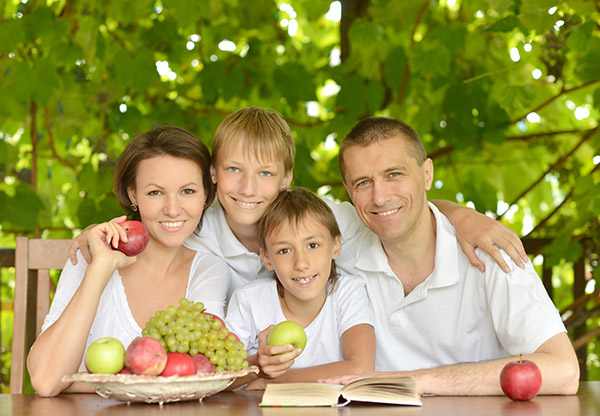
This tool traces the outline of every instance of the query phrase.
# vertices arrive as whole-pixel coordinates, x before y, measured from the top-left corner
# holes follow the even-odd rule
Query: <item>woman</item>
[[[117,161],[114,181],[116,194],[122,207],[136,219],[140,219],[148,230],[150,238],[147,248],[134,258],[115,250],[120,241],[126,241],[126,232],[115,220],[94,226],[89,232],[88,241],[93,257],[89,265],[81,256],[75,266],[68,261],[61,275],[54,300],[39,337],[33,345],[28,357],[27,364],[34,389],[42,396],[54,396],[67,389],[74,391],[90,390],[85,386],[62,383],[61,377],[84,369],[83,360],[88,345],[96,339],[109,336],[119,339],[126,348],[134,337],[141,335],[141,330],[147,321],[155,312],[177,304],[181,297],[203,302],[209,312],[222,316],[230,282],[228,266],[220,259],[212,255],[191,250],[183,246],[183,242],[200,226],[204,208],[214,200],[214,191],[210,176],[210,154],[205,145],[195,136],[182,128],[167,126],[156,128],[133,139]]]

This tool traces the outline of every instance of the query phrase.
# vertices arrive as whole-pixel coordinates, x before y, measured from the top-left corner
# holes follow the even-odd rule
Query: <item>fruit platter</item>
[[[85,382],[92,386],[100,396],[128,402],[164,403],[187,400],[198,400],[224,390],[233,383],[236,378],[259,372],[256,366],[249,367],[246,359],[248,354],[239,338],[228,330],[221,318],[205,311],[204,304],[181,298],[178,306],[169,306],[166,310],[157,312],[148,321],[142,331],[142,336],[134,339],[126,349],[118,339],[112,337],[98,338],[87,347],[84,361],[87,372],[63,376],[62,382]]]
[[[208,373],[185,376],[175,376],[163,377],[129,374],[101,374],[79,373],[63,377],[63,382],[85,382],[93,386],[98,394],[103,397],[126,402],[136,402],[157,403],[161,405],[165,403],[190,400],[198,400],[215,394],[225,389],[238,377],[242,377],[251,373],[258,373],[258,369],[254,366],[237,371],[227,371],[209,374]]]

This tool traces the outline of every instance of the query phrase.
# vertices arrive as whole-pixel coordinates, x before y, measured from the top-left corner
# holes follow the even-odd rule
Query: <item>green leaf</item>
[[[596,38],[593,38],[589,40],[586,54],[580,59],[576,69],[583,81],[598,79],[600,72],[600,39]]]
[[[489,26],[483,32],[499,32],[503,33],[510,32],[517,28],[523,33],[526,34],[528,33],[527,27],[523,25],[517,16],[511,14],[511,15],[505,17],[500,19]]]
[[[588,38],[584,31],[575,28],[569,35],[567,38],[566,43],[570,49],[577,51],[585,51]]]
[[[290,105],[295,106],[301,101],[305,101],[316,100],[316,87],[311,76],[303,65],[295,63],[287,63],[281,67],[276,69],[274,73],[274,82],[283,97],[285,97]]]
[[[346,114],[350,117],[356,117],[373,114],[379,107],[383,99],[383,87],[380,82],[374,81],[366,80],[359,76],[355,75],[342,81],[340,84],[341,89],[336,100],[337,104],[345,109]]]
[[[54,92],[60,88],[61,82],[55,67],[49,59],[41,58],[36,61],[33,71],[32,88],[32,98],[38,102],[38,104],[43,106],[47,104],[54,94]]]
[[[38,214],[44,209],[44,205],[42,201],[35,191],[30,186],[19,183],[15,188],[15,192],[14,197],[10,198],[8,202],[5,206],[11,209],[7,209],[6,218],[11,227],[27,230],[34,230],[38,223]]]
[[[19,20],[9,20],[7,21],[2,21],[2,30],[0,30],[0,53],[5,55],[10,52],[14,52],[18,45],[25,41],[25,35],[23,26]]]
[[[384,65],[384,73],[386,82],[393,90],[398,90],[400,87],[405,69],[406,61],[406,57],[405,52],[403,47],[397,47],[389,53]]]

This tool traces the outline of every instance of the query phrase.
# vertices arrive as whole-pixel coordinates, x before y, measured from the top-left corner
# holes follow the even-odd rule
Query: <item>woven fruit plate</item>
[[[116,375],[81,373],[66,376],[62,377],[62,382],[85,382],[93,386],[98,394],[103,397],[126,402],[137,402],[156,403],[160,404],[179,401],[198,400],[216,394],[231,385],[236,378],[245,376],[251,373],[258,373],[258,368],[253,366],[243,370],[232,372],[223,372],[208,374],[200,374],[188,376],[176,376],[164,377],[133,375]]]

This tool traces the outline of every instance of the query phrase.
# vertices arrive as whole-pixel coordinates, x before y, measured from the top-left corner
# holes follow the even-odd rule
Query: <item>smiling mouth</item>
[[[375,214],[375,215],[383,217],[391,215],[397,213],[399,210],[399,208],[394,208],[392,209],[384,211],[374,212],[372,213]]]
[[[301,284],[306,284],[310,282],[314,279],[315,279],[317,275],[316,274],[314,275],[310,275],[312,276],[294,278],[291,280],[293,280]]]
[[[164,227],[168,229],[177,229],[183,226],[185,222],[183,221],[164,221],[159,223]]]
[[[239,207],[246,209],[253,209],[257,207],[257,206],[261,204],[261,202],[248,202],[244,201],[234,198],[232,198]]]

